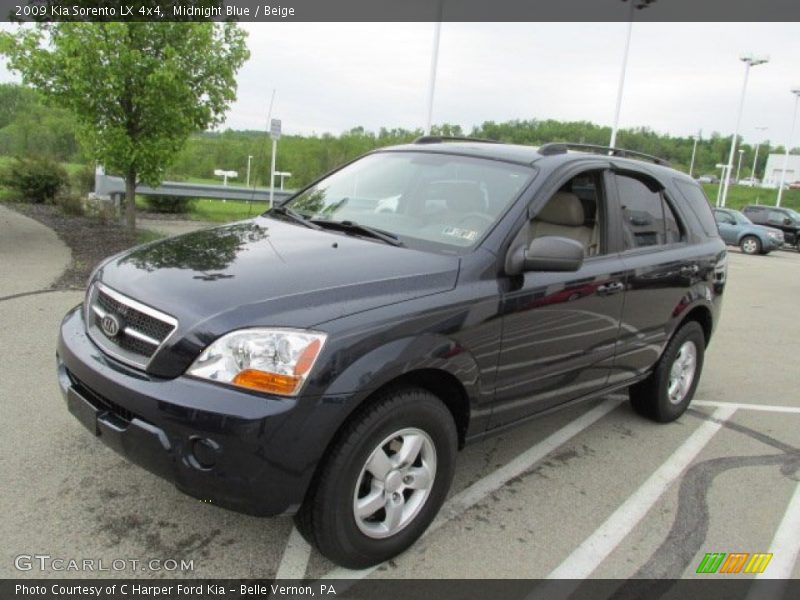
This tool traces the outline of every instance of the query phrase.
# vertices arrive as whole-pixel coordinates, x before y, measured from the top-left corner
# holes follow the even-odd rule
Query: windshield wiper
[[[380,240],[390,245],[400,247],[406,246],[394,235],[384,231],[348,220],[340,221],[336,221],[324,219],[314,219],[314,223],[318,226],[334,229],[338,229],[347,232],[363,235]]]
[[[268,211],[268,214],[273,213],[287,217],[291,220],[307,227],[317,230],[321,230],[323,228],[304,217],[299,213],[288,207],[284,206],[275,206]]]

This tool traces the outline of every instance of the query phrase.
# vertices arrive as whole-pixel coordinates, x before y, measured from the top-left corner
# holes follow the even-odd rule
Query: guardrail
[[[167,181],[156,187],[141,185],[136,186],[136,193],[144,196],[160,195],[178,197],[205,198],[228,200],[264,202],[269,202],[269,188],[253,188],[241,186],[230,186],[184,182],[171,182]],[[99,197],[107,197],[114,201],[115,205],[120,206],[125,193],[125,183],[123,178],[97,173],[95,177],[95,195]],[[275,189],[273,193],[275,204],[280,204],[294,194],[294,190],[281,190]]]

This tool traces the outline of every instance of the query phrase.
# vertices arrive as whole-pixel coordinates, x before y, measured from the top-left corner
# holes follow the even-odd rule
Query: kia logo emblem
[[[106,314],[102,319],[100,324],[103,331],[108,337],[113,337],[117,335],[120,329],[120,325],[118,320],[113,315]]]

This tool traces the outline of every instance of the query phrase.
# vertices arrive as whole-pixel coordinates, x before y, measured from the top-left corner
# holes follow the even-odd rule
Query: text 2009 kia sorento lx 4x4
[[[412,144],[375,151],[326,176],[260,217],[145,245],[106,260],[91,277],[85,303],[65,315],[58,346],[58,374],[70,411],[104,443],[187,493],[220,506],[258,515],[295,514],[300,529],[326,556],[348,567],[363,567],[387,559],[411,545],[432,521],[448,492],[459,447],[559,406],[629,387],[633,408],[656,421],[673,421],[685,411],[693,395],[719,311],[726,273],[726,252],[704,193],[692,179],[653,160],[635,160],[631,152],[552,143],[538,148],[427,137]]]

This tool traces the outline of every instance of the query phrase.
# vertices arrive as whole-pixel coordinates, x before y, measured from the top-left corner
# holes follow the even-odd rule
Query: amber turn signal
[[[275,374],[253,369],[247,369],[238,373],[231,383],[244,387],[261,391],[288,395],[294,392],[302,378],[298,376]]]

